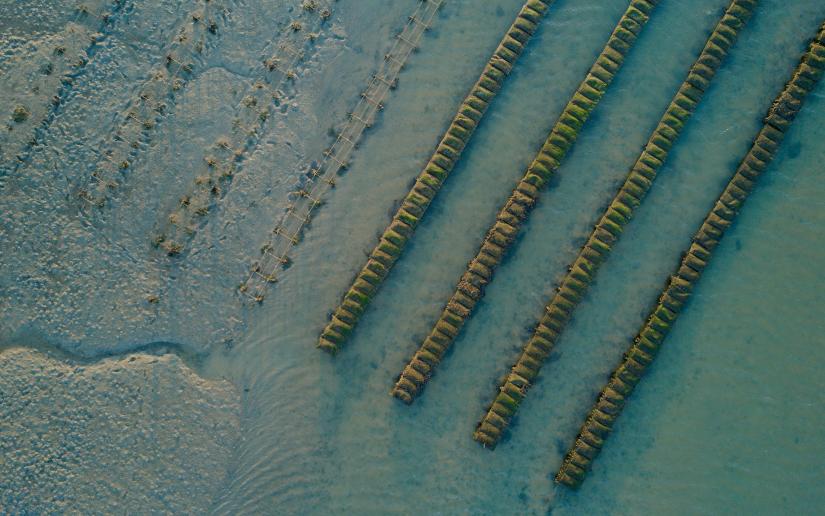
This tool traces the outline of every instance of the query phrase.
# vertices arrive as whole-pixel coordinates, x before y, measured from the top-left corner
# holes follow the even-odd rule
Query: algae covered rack
[[[484,287],[492,281],[494,271],[501,263],[507,251],[514,243],[519,230],[528,218],[542,191],[561,164],[592,112],[596,108],[653,12],[658,0],[633,0],[618,22],[602,51],[564,109],[543,145],[523,177],[500,210],[493,225],[489,230],[477,255],[471,260],[467,269],[458,281],[455,292],[448,301],[437,322],[409,363],[403,370],[391,392],[393,396],[406,403],[411,403],[420,392],[484,294]]]
[[[484,68],[481,75],[459,107],[458,111],[442,137],[436,149],[404,199],[350,288],[345,293],[342,301],[319,338],[318,347],[333,354],[337,352],[352,332],[359,319],[399,258],[423,216],[460,158],[463,150],[469,143],[476,129],[535,31],[551,2],[546,0],[527,0]]]
[[[716,22],[701,50],[617,192],[607,206],[545,308],[543,314],[472,435],[474,439],[490,450],[496,446],[581,300],[642,202],[721,66],[757,7],[758,0],[732,0]],[[702,225],[648,319],[594,405],[556,476],[557,483],[577,488],[601,448],[630,393],[656,355],[668,331],[682,309],[723,234],[732,222],[759,175],[766,169],[806,96],[825,70],[824,24],[781,94],[776,98],[752,147]],[[659,3],[655,0],[632,0],[611,34],[602,51],[560,115],[546,141],[490,226],[477,255],[471,261],[433,328],[398,377],[390,395],[410,405],[421,392],[475,308],[551,177],[555,174]],[[551,2],[532,0],[525,3],[447,129],[389,223],[319,336],[318,347],[335,355],[352,335],[361,317],[397,261],[464,150]]]
[[[578,487],[600,451],[633,390],[657,355],[669,331],[688,301],[703,272],[725,232],[733,223],[760,176],[766,171],[783,140],[785,133],[802,107],[805,98],[814,88],[825,72],[825,21],[801,59],[790,79],[769,108],[762,127],[728,183],[700,226],[679,264],[639,332],[598,397],[556,476],[556,482],[572,487]]]
[[[635,211],[642,202],[682,131],[696,109],[717,70],[738,36],[739,31],[749,19],[756,4],[756,0],[734,0],[713,29],[703,49],[682,83],[624,182],[604,213],[558,287],[556,293],[545,308],[544,314],[526,344],[474,434],[474,439],[488,447],[494,447],[517,410],[527,391],[538,375],[543,363],[549,355],[575,309],[594,280],[600,266],[609,256],[611,248],[621,236],[624,226],[630,222]]]

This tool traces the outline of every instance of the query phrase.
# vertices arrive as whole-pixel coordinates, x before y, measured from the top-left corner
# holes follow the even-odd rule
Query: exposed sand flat
[[[351,113],[377,98],[366,91],[401,31],[420,2],[411,0],[0,0],[0,109],[27,159],[0,171],[0,497],[0,514],[103,513],[334,514],[816,514],[823,503],[825,399],[825,322],[818,316],[825,301],[825,181],[825,97],[821,86],[806,102],[771,167],[715,254],[713,263],[579,492],[553,485],[553,476],[599,390],[641,324],[684,248],[732,172],[825,13],[824,0],[763,0],[649,189],[595,280],[494,453],[472,441],[472,432],[557,286],[612,200],[729,0],[662,1],[531,215],[424,396],[408,408],[387,395],[399,372],[422,342],[493,221],[632,0],[556,0],[540,24],[379,292],[343,352],[333,358],[316,349],[319,334],[447,130],[525,0],[447,0],[422,38],[350,160],[330,186],[262,303],[246,302],[239,291],[290,206],[319,198],[305,186],[333,142],[353,140]],[[102,206],[89,211],[77,191],[118,148],[132,156]],[[192,209],[197,218],[179,225],[186,245],[173,257],[156,242],[169,216]],[[143,88],[161,70],[163,112],[148,118]],[[190,72],[167,60],[181,29],[194,53]],[[75,22],[77,4],[109,10],[126,3],[109,25],[93,17]],[[63,56],[91,54],[79,69],[53,51],[63,44]],[[127,142],[113,143],[117,130],[131,127]],[[65,70],[71,72],[71,88],[57,87]],[[305,52],[293,61],[284,41]],[[270,81],[283,64],[288,77]],[[232,8],[215,19],[217,4]],[[89,32],[105,35],[92,46]]]
[[[204,513],[225,480],[239,426],[240,398],[229,382],[202,379],[176,355],[135,354],[120,358],[109,358],[90,364],[71,364],[32,350],[19,348],[0,352],[0,511],[15,513],[57,513],[93,510],[108,513],[130,507],[143,512]]]

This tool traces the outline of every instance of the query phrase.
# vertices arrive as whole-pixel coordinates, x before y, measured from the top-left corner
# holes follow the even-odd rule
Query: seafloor
[[[387,395],[400,369],[424,338],[499,207],[530,161],[627,5],[626,0],[557,0],[553,5],[439,196],[345,350],[333,359],[315,349],[318,334],[517,11],[523,0],[448,0],[357,150],[292,253],[292,263],[261,304],[245,302],[238,292],[302,176],[330,144],[418,1],[342,0],[331,3],[330,12],[254,135],[240,165],[177,257],[153,245],[171,210],[200,180],[215,141],[235,133],[246,95],[264,76],[287,24],[303,14],[299,0],[0,0],[0,111],[7,129],[0,146],[0,514],[100,513],[441,514],[719,514],[814,514],[825,504],[825,446],[818,431],[825,423],[825,323],[822,318],[825,253],[825,90],[821,85],[807,100],[776,159],[755,189],[653,367],[635,393],[585,485],[576,492],[555,486],[552,479],[587,410],[645,316],[694,231],[734,169],[825,14],[822,0],[763,0],[585,300],[502,443],[492,453],[471,440],[472,430],[570,261],[625,176],[728,0],[663,0],[543,198],[474,316],[422,396],[411,408]],[[168,82],[163,111],[153,126],[141,127],[134,147],[116,138],[150,84],[165,70],[182,34],[204,43],[190,69]],[[131,156],[100,207],[80,196],[98,167],[121,151]]]

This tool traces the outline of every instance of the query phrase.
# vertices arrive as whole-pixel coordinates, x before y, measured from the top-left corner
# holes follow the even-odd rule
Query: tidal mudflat
[[[824,423],[823,275],[825,224],[821,171],[825,156],[825,89],[805,74],[801,84],[812,88],[735,218],[633,393],[579,490],[554,481],[589,411],[651,312],[700,227],[749,149],[825,17],[821,1],[631,0],[425,0],[185,0],[0,1],[0,468],[0,513],[120,512],[322,514],[461,514],[814,513],[821,507],[825,449],[815,430]],[[626,224],[583,291],[576,265],[606,219],[635,163],[656,171],[642,202],[632,207]],[[545,357],[526,347],[553,301],[570,313]],[[409,407],[388,393],[403,388],[425,384]],[[663,125],[668,106],[680,122],[678,140]],[[519,401],[511,414],[495,413],[496,402]],[[727,8],[735,19],[714,33]],[[495,450],[476,442],[494,433]]]

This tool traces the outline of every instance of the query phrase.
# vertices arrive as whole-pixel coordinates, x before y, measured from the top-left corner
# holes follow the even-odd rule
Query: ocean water
[[[171,259],[150,245],[162,208],[192,184],[205,147],[229,129],[238,97],[259,78],[270,41],[295,14],[298,1],[223,2],[230,10],[205,55],[139,152],[135,168],[106,208],[84,218],[71,191],[101,153],[143,82],[162,65],[171,40],[201,3],[137,0],[127,3],[20,165],[0,173],[0,372],[4,387],[0,401],[0,513],[43,513],[67,510],[304,514],[616,514],[819,513],[825,449],[815,430],[824,423],[825,383],[817,366],[825,362],[822,321],[825,208],[819,171],[825,161],[825,91],[821,86],[807,101],[780,151],[722,244],[651,372],[639,386],[584,486],[575,492],[554,486],[552,478],[600,387],[632,338],[695,230],[760,127],[762,117],[825,16],[825,7],[817,0],[763,0],[674,149],[642,208],[607,262],[501,444],[492,453],[471,440],[472,431],[564,271],[630,167],[728,1],[720,0],[663,1],[541,201],[479,308],[416,404],[406,407],[387,395],[396,376],[427,333],[498,209],[530,161],[626,7],[626,0],[556,0],[409,246],[344,350],[334,359],[314,349],[318,333],[508,25],[521,5],[521,0],[449,0],[411,58],[385,108],[292,255],[293,264],[261,305],[243,305],[236,292],[286,203],[294,182],[328,145],[416,2],[409,1],[339,0],[261,137],[184,257]],[[0,85],[43,64],[26,58],[64,35],[76,14],[62,2],[0,2]],[[3,117],[21,103],[49,102],[41,90],[20,94],[2,86]],[[129,468],[130,474],[115,479],[94,473],[102,468]],[[37,392],[23,378],[36,371]]]

